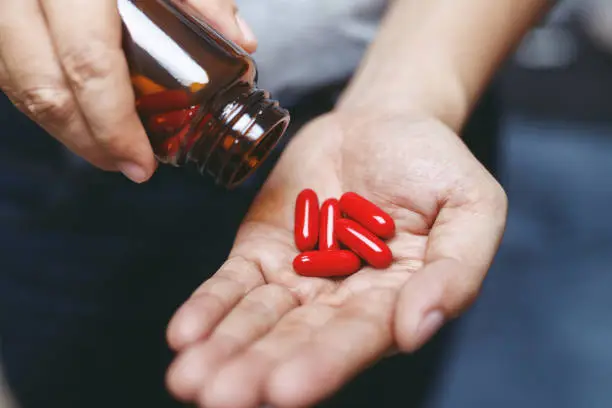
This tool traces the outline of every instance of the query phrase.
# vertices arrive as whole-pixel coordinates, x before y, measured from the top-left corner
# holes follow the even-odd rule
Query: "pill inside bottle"
[[[248,54],[200,19],[194,11],[184,2],[168,0],[117,0],[123,26],[123,48],[127,60],[135,96],[135,105],[157,158],[160,162],[176,166],[195,164],[201,173],[211,175],[217,183],[228,188],[233,188],[245,181],[265,160],[284,134],[289,123],[289,114],[264,90],[258,88],[256,82],[257,71],[254,61]]]

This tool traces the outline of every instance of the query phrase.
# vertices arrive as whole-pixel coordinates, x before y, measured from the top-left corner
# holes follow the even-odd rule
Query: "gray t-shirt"
[[[270,92],[284,103],[288,104],[309,91],[347,78],[353,73],[360,61],[369,43],[373,40],[388,3],[386,0],[237,0],[241,14],[252,28],[259,40],[259,47],[254,56],[259,69],[259,85]]]

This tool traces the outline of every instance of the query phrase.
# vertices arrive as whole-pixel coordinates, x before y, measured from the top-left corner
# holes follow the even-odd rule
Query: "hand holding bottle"
[[[505,225],[506,199],[501,187],[474,157],[456,134],[432,116],[406,112],[395,115],[338,111],[311,123],[290,143],[241,226],[230,257],[216,275],[202,285],[177,313],[168,330],[169,343],[181,353],[167,375],[170,389],[181,399],[196,401],[208,408],[254,408],[266,402],[274,406],[311,406],[336,391],[352,377],[394,348],[409,352],[421,347],[446,321],[459,315],[474,299],[496,252]],[[394,255],[394,263],[386,270],[366,268],[343,280],[299,277],[292,269],[292,260],[298,253],[293,240],[294,203],[298,192],[311,187],[323,200],[351,190],[369,198],[394,218],[397,234],[388,243]]]
[[[156,165],[152,149],[135,110],[133,92],[121,42],[122,30],[116,0],[21,0],[0,2],[0,88],[18,108],[74,152],[102,169],[122,172],[133,181],[142,182],[151,177]],[[236,14],[233,0],[173,0],[178,3],[186,4],[196,10],[229,38],[248,51],[253,51],[256,46],[255,38],[246,25]]]

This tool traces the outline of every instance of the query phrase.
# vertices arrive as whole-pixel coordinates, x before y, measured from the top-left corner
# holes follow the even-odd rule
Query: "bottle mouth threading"
[[[229,178],[227,185],[229,189],[233,188],[243,183],[250,175],[257,170],[274,150],[284,134],[289,124],[289,118],[284,118],[277,123],[267,132],[263,135],[259,142],[254,145],[250,152],[246,155],[237,168]]]
[[[200,173],[210,173],[215,179],[216,183],[228,189],[232,189],[243,183],[267,158],[274,149],[284,134],[290,121],[288,112],[279,106],[278,102],[268,98],[267,91],[255,90],[224,106],[199,132],[209,133],[210,137],[196,136],[200,139],[194,147],[194,154],[189,154],[191,160],[195,161]],[[231,142],[228,146],[227,140]]]

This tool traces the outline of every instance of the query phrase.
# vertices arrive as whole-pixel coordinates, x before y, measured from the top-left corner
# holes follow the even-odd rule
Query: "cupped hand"
[[[122,29],[116,0],[1,0],[0,5],[0,88],[18,108],[74,152],[102,169],[122,172],[133,181],[142,182],[149,178],[156,167],[153,152],[135,110],[135,103],[128,70],[121,44]],[[234,0],[174,0],[183,3],[188,3],[227,36],[250,52],[257,46],[254,38],[243,21],[235,15]]]
[[[500,186],[451,130],[431,118],[406,115],[389,117],[335,112],[311,123],[291,142],[251,208],[240,229],[228,260],[213,277],[201,285],[176,314],[168,329],[169,342],[180,354],[168,372],[169,389],[179,398],[198,402],[208,408],[252,408],[268,403],[276,407],[307,407],[325,398],[390,350],[413,351],[427,341],[445,322],[461,313],[475,298],[499,244],[505,224],[507,200]],[[389,243],[395,261],[386,271],[366,268],[341,281],[302,277],[292,271],[292,260],[297,254],[293,241],[294,199],[303,188],[313,188],[322,200],[353,190],[379,205],[395,219],[398,233]]]

